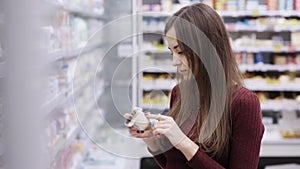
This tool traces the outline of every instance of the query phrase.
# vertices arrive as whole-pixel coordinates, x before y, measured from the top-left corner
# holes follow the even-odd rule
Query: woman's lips
[[[188,72],[188,70],[187,70],[183,69],[185,70],[180,70],[178,71],[179,73],[184,74]]]

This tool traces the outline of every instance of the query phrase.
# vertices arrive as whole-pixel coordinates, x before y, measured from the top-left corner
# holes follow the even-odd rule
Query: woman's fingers
[[[166,119],[170,116],[167,116],[159,114],[146,114],[146,117],[151,119],[155,119],[159,121],[162,120]]]
[[[131,136],[138,138],[149,138],[153,136],[152,131],[153,130],[139,130],[134,127],[129,127],[128,130],[129,128],[129,132]]]
[[[153,133],[154,136],[163,135],[168,131],[168,129],[160,128],[156,129],[155,130],[154,128]]]
[[[155,123],[153,128],[155,129],[162,128],[169,128],[173,125],[167,122],[159,121],[156,123]]]

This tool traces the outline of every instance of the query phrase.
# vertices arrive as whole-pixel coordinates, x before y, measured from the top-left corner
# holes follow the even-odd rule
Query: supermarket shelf
[[[86,10],[84,10],[79,7],[67,5],[64,5],[64,9],[72,13],[79,15],[83,17],[92,18],[105,21],[108,20],[102,15],[104,14],[100,14],[95,12],[90,12]]]
[[[295,111],[296,110],[300,110],[300,104],[293,100],[280,100],[278,101],[267,101],[261,102],[261,110],[264,111],[278,111],[287,110],[291,110]],[[150,109],[150,108],[154,109],[163,110],[167,108],[166,105],[162,104],[141,104],[142,108],[146,108]]]
[[[264,111],[274,111],[291,110],[300,110],[300,103],[298,103],[294,100],[289,100],[285,99],[287,100],[272,100],[261,102],[261,110]]]
[[[57,96],[52,99],[48,102],[46,102],[43,106],[42,104],[42,108],[45,112],[46,117],[51,114],[52,111],[60,105],[64,104],[65,103],[69,100],[75,96],[85,88],[90,82],[91,81],[87,81],[73,93],[71,88],[68,92],[66,92],[65,94],[64,92],[57,94]],[[69,94],[67,95],[66,93],[67,93]]]
[[[141,85],[142,89],[146,91],[157,90],[172,90],[172,88],[176,85],[176,81],[174,80],[154,80],[156,81],[148,82],[143,82]]]
[[[249,71],[251,72],[256,71],[260,71],[264,72],[269,71],[276,71],[280,72],[289,71],[291,72],[296,71],[300,71],[300,65],[279,65],[263,64],[258,64],[250,65],[242,64],[244,65],[239,65],[241,72]]]
[[[162,30],[158,29],[148,30],[146,29],[142,31],[144,35],[145,34],[151,34],[160,35],[164,35],[164,32]]]
[[[49,159],[54,159],[57,155],[62,149],[67,147],[70,146],[75,139],[77,135],[78,135],[81,130],[81,128],[78,124],[77,126],[70,130],[70,131],[67,135],[65,139],[63,139],[59,140],[57,144],[54,146],[55,148],[53,152],[52,152],[50,156],[51,158]]]
[[[58,94],[57,93],[56,97],[55,97],[49,101],[42,105],[42,109],[43,109],[46,115],[46,116],[52,112],[56,107],[57,109],[58,104],[59,106],[61,102],[62,103],[65,98],[66,98],[65,93],[62,92]]]
[[[287,28],[277,26],[277,27],[272,26],[268,27],[266,26],[262,27],[252,26],[231,26],[227,25],[227,30],[230,32],[242,32],[240,31],[247,32],[296,32],[300,30],[300,28],[299,26],[289,27],[285,27]],[[155,29],[144,29],[143,32],[145,34],[159,34],[163,35],[163,30],[158,28],[153,28]]]
[[[61,51],[57,50],[59,51],[50,52],[49,55],[48,63],[51,63],[64,58],[65,59],[70,59],[79,56],[81,54],[89,53],[90,52],[102,46],[104,44],[102,43],[97,43],[93,45],[90,45],[80,48],[72,50]]]
[[[295,48],[286,46],[280,47],[282,46],[277,47],[273,46],[275,47],[256,46],[239,46],[241,47],[237,47],[233,48],[233,51],[236,52],[241,52],[256,53],[260,52],[271,53],[289,53],[300,52],[300,48]]]
[[[266,26],[262,27],[252,26],[236,26],[230,27],[232,26],[227,26],[227,30],[230,32],[238,32],[242,31],[247,32],[295,32],[300,30],[300,27],[298,26],[285,27],[275,26],[268,27]]]
[[[140,15],[144,17],[150,17],[161,18],[166,17],[164,18],[169,17],[174,13],[172,12],[160,11],[162,12],[142,12],[137,15]]]
[[[262,141],[260,156],[263,157],[300,157],[300,138],[289,139],[285,139],[281,137],[280,133],[276,131],[268,132],[270,131],[265,131]]]
[[[71,168],[72,169],[80,169],[80,166],[83,162],[88,154],[90,149],[93,145],[93,144],[90,139],[87,138],[86,137],[83,145],[85,146],[83,146],[85,150],[81,153],[80,157],[76,159],[76,161]],[[92,129],[91,135],[94,135],[95,131],[96,131],[94,126]],[[92,123],[93,119],[90,119],[89,123]]]
[[[150,66],[152,67],[148,66],[150,67],[144,66],[142,67],[141,70],[146,73],[176,73],[177,71],[176,67],[170,66],[160,65],[156,65],[158,66]]]
[[[265,53],[291,53],[300,52],[300,47],[296,47],[282,46],[273,46],[269,47],[263,46],[241,46],[237,47],[232,47],[233,51],[237,53],[239,52],[256,53],[260,52]],[[168,49],[159,49],[152,47],[154,48],[147,48],[140,51],[143,51],[151,53],[168,53],[170,52],[166,50]]]
[[[55,8],[62,9],[71,13],[78,15],[82,17],[92,18],[105,21],[107,20],[103,15],[95,12],[91,12],[87,10],[86,10],[74,5],[70,5],[62,3],[55,2],[50,0],[43,0],[47,3],[55,7]]]
[[[255,64],[251,65],[243,64],[241,65],[239,65],[240,71],[243,72],[250,71],[248,72],[262,71],[260,72],[274,71],[283,72],[287,71],[291,72],[296,71],[300,71],[300,65],[280,65],[262,64]],[[160,65],[155,65],[157,66],[143,66],[142,68],[143,72],[150,73],[166,73],[164,72],[171,73],[176,73],[177,71],[175,67],[171,66]],[[171,65],[171,63],[169,64]]]
[[[75,160],[74,160],[75,162],[71,168],[72,169],[80,169],[80,166],[83,162],[88,153],[90,148],[92,147],[89,139],[86,139],[86,140],[83,145],[85,145],[82,147],[85,147],[85,151],[79,156],[81,157],[79,157]]]
[[[169,108],[168,104],[141,104],[140,106],[144,109],[148,109],[163,110],[161,111],[168,109],[169,109]]]
[[[220,16],[225,17],[236,17],[255,16],[275,16],[292,17],[290,16],[300,17],[300,12],[298,11],[261,11],[255,10],[253,11],[217,11]],[[139,14],[145,17],[167,17],[171,16],[174,12],[160,11],[162,12],[143,12]]]
[[[245,80],[245,84],[248,89],[255,91],[292,91],[290,92],[294,91],[295,92],[300,91],[300,87],[299,84],[295,83],[277,84],[268,84],[264,82],[262,84],[261,81],[251,80]]]
[[[225,17],[236,17],[253,16],[275,16],[292,17],[290,16],[300,17],[300,11],[261,11],[255,10],[253,11],[216,11],[218,12],[220,16]]]

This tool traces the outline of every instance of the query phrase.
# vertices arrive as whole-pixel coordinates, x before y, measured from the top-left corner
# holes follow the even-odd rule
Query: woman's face
[[[171,52],[173,58],[172,63],[173,66],[177,67],[177,69],[178,73],[182,75],[185,80],[187,80],[188,79],[189,69],[187,57],[183,54],[183,50],[179,47],[176,36],[176,33],[174,27],[171,27],[166,34],[166,39],[168,44],[168,48]]]

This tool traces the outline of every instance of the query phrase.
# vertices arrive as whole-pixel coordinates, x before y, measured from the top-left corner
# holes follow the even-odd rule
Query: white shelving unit
[[[265,101],[261,103],[261,109],[264,111],[277,111],[288,110],[292,110],[296,111],[300,109],[300,104],[293,100],[277,100],[279,101],[275,100],[276,101],[271,100],[269,101]]]
[[[251,11],[217,11],[221,17],[238,17],[253,16],[257,17],[261,16],[272,17],[270,16],[275,16],[292,17],[290,16],[298,17],[300,16],[300,12],[298,11],[262,11],[255,10]],[[171,12],[163,11],[161,12],[142,12],[141,14],[145,17],[154,17],[158,18],[163,17],[167,17],[171,16],[174,12]]]
[[[268,132],[268,128],[265,132],[262,142],[262,144],[260,154],[261,157],[299,157],[300,155],[300,140],[299,138],[289,139],[283,139],[278,131],[279,130],[269,131]],[[279,126],[271,126],[276,128]]]
[[[92,12],[76,5],[65,3],[61,3],[50,0],[43,0],[46,2],[50,5],[51,5],[55,8],[67,11],[68,12],[78,15],[82,17],[88,18],[92,18],[101,20],[106,21],[106,19],[104,15],[102,13]]]
[[[80,54],[82,55],[86,53],[90,52],[103,46],[103,42],[99,42],[93,45],[87,44],[89,46],[85,46],[81,48],[70,50],[65,51],[61,50],[50,52],[49,53],[49,61],[47,62],[51,63],[61,59],[69,59],[78,57]]]
[[[74,77],[75,75],[73,68],[68,65],[68,71],[72,72],[72,78],[73,78],[70,82],[74,84],[68,85],[68,89],[65,89],[56,94],[54,97],[45,103],[41,107],[44,112],[46,120],[54,120],[58,119],[61,115],[56,113],[57,109],[62,108],[65,106],[70,106],[70,104],[76,100],[80,100],[80,98],[87,94],[91,91],[90,87],[94,84],[95,77],[90,77],[94,75],[85,74],[79,77],[81,81]],[[47,64],[55,64],[63,60],[67,63],[71,61],[77,60],[76,67],[80,66],[79,61],[83,60],[83,65],[88,60],[90,60],[87,68],[82,68],[82,72],[86,73],[88,67],[93,68],[93,64],[97,59],[99,51],[98,50],[106,44],[103,40],[99,39],[100,40],[93,43],[88,43],[82,44],[78,47],[74,49],[65,50],[63,49],[59,49],[48,53],[45,59]],[[76,110],[75,109],[77,117],[74,125],[69,126],[68,131],[63,131],[59,137],[52,146],[48,148],[49,150],[48,155],[51,166],[54,160],[68,158],[60,156],[68,156],[64,153],[68,147],[70,147],[78,139],[77,137],[83,132],[82,127],[77,119],[81,118],[81,123],[90,126],[95,127],[94,125],[90,125],[95,122],[95,118],[82,114]],[[45,0],[45,5],[54,10],[50,12],[63,11],[68,13],[72,16],[76,16],[85,20],[93,19],[104,23],[107,21],[103,14],[86,10],[74,5],[57,3],[49,0]],[[94,100],[90,100],[89,104],[80,105],[85,107],[81,111],[87,112],[91,112],[96,111],[97,107]],[[81,161],[85,158],[89,147],[85,147],[85,152],[80,155],[74,155],[74,161],[77,156],[81,156]],[[97,99],[102,93],[101,89],[92,97]],[[79,169],[79,164],[77,163],[73,163],[72,169]],[[86,143],[91,141],[86,138]],[[102,86],[97,86],[100,88]]]

